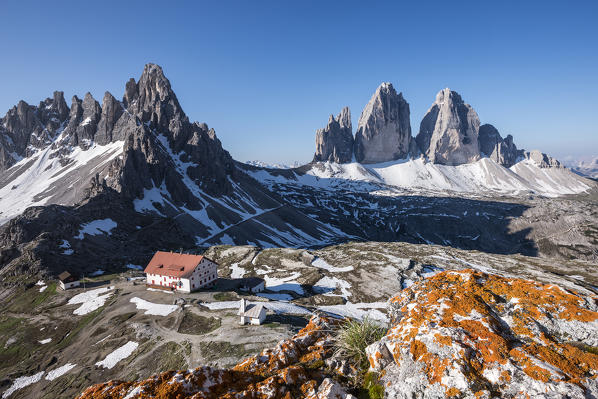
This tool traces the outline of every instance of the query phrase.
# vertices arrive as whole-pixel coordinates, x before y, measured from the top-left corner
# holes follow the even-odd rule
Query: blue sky
[[[348,105],[352,111],[354,130],[361,111],[380,82],[390,81],[410,104],[413,135],[419,130],[419,123],[440,89],[450,86],[478,111],[482,123],[493,123],[503,135],[512,134],[519,148],[538,148],[562,158],[598,156],[598,1],[408,2],[297,1],[179,2],[104,1],[100,2],[28,2],[4,0],[0,32],[0,77],[0,114],[22,99],[35,105],[56,90],[63,90],[69,102],[73,93],[82,96],[89,90],[100,102],[106,89],[120,99],[128,77],[138,78],[146,62],[161,64],[189,118],[212,126],[225,147],[237,160],[263,160],[269,162],[309,161],[313,155],[315,129],[325,126],[329,115]]]

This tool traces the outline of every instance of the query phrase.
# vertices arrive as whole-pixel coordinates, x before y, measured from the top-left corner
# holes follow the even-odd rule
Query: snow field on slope
[[[297,272],[293,272],[290,276],[280,278],[278,277],[271,277],[266,274],[263,277],[265,281],[265,285],[267,289],[273,291],[277,292],[282,291],[292,291],[300,295],[304,295],[304,291],[301,286],[295,279],[301,276],[301,273]]]
[[[15,379],[10,387],[3,393],[2,398],[4,399],[9,397],[13,393],[18,390],[22,388],[26,387],[39,381],[42,377],[45,372],[41,371],[31,376],[25,376],[19,377]]]
[[[77,146],[67,157],[71,162],[63,168],[58,157],[50,157],[55,150],[50,146],[30,157],[22,159],[4,173],[8,176],[11,172],[15,173],[20,168],[31,162],[33,163],[16,178],[0,190],[0,207],[2,211],[0,215],[0,225],[20,214],[27,208],[31,206],[40,206],[47,203],[48,196],[36,201],[36,197],[50,189],[54,184],[74,170],[91,162],[97,162],[97,169],[115,158],[122,153],[124,141],[117,141],[104,146],[94,145],[85,151]],[[59,142],[61,136],[58,136],[55,142]]]
[[[46,374],[45,379],[49,381],[52,381],[61,376],[65,374],[77,365],[75,364],[68,363],[60,367],[50,371]]]
[[[124,345],[118,348],[105,357],[105,359],[94,364],[108,369],[112,369],[118,362],[130,356],[135,350],[138,346],[138,342],[130,341]]]
[[[382,186],[417,192],[456,192],[478,194],[486,190],[507,194],[519,194],[532,191],[549,197],[584,192],[590,188],[586,181],[565,168],[541,168],[530,161],[522,161],[508,169],[488,158],[483,158],[478,161],[468,164],[453,166],[434,164],[421,159],[409,160],[400,160],[377,164],[362,165],[358,163],[338,164],[328,162],[315,164],[303,175],[295,175],[295,179],[289,179],[282,176],[275,176],[264,170],[247,172],[253,177],[263,182],[271,184],[277,183],[309,186],[333,190],[339,187],[360,192],[370,192],[378,190]]]

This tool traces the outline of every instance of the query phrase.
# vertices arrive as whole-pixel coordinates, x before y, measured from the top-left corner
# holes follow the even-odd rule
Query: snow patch
[[[69,305],[74,304],[81,304],[81,306],[73,311],[74,314],[79,315],[84,315],[89,313],[103,306],[105,302],[112,294],[106,292],[113,290],[114,286],[105,287],[92,290],[78,294],[71,298],[68,302]],[[105,293],[108,294],[101,295]]]
[[[231,272],[231,278],[236,279],[242,278],[245,275],[246,271],[241,267],[240,267],[238,263],[234,263],[230,266]]]
[[[42,371],[38,373],[31,376],[26,376],[20,377],[14,380],[11,386],[3,393],[2,398],[8,398],[13,393],[18,390],[28,386],[37,382],[40,380],[45,372]]]
[[[55,369],[48,372],[45,378],[46,380],[51,381],[52,381],[65,374],[75,367],[77,365],[75,364],[68,363],[56,369]]]
[[[139,344],[133,341],[129,341],[124,345],[118,348],[108,355],[106,357],[103,361],[99,361],[94,365],[110,369],[111,369],[120,361],[130,356],[135,350]]]
[[[312,264],[313,266],[326,270],[330,272],[348,272],[354,270],[354,266],[336,267],[329,264],[323,259],[319,257],[317,257],[313,260]]]
[[[105,218],[107,219],[96,220],[88,223],[82,224],[78,235],[73,238],[77,239],[82,240],[85,234],[92,235],[108,234],[109,235],[111,234],[111,230],[117,227],[117,223],[109,218]]]
[[[135,304],[138,310],[146,310],[143,314],[149,315],[166,316],[178,309],[178,305],[174,305],[158,304],[147,301],[137,297],[133,297],[135,298],[131,298],[130,302]]]

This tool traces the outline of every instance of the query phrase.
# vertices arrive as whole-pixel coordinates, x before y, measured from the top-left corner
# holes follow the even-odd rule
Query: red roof
[[[147,273],[180,278],[189,276],[204,257],[200,255],[184,254],[179,253],[158,251],[155,254],[143,272]]]

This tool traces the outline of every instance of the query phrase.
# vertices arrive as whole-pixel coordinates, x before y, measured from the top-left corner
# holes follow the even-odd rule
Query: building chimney
[[[243,297],[243,299],[241,299],[240,311],[242,315],[243,314],[245,313],[246,305],[246,301]]]

